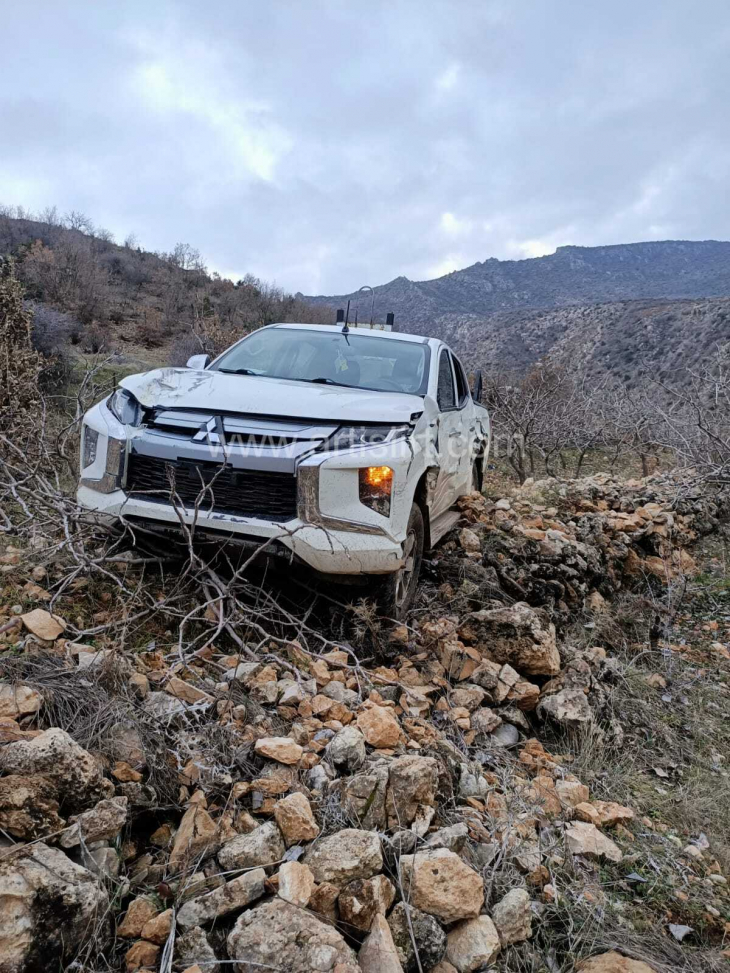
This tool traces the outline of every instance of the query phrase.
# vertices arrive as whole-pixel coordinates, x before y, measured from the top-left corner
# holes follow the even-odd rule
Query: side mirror
[[[472,396],[475,402],[481,402],[483,385],[482,370],[477,370],[474,381],[474,385],[472,391]]]
[[[211,360],[209,355],[205,354],[198,354],[200,355],[195,355],[189,358],[186,367],[193,369],[200,370],[205,369]]]

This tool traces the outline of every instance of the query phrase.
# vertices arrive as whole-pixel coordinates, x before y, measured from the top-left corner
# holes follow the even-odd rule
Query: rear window
[[[271,328],[254,333],[226,352],[211,366],[212,370],[307,382],[317,382],[378,391],[391,391],[421,395],[425,394],[428,382],[429,350],[427,344],[349,332],[346,336],[338,329],[331,332],[283,328]]]

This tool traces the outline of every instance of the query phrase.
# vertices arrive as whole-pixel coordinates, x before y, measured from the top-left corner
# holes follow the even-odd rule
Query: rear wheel
[[[425,533],[423,515],[418,505],[414,503],[411,509],[406,536],[403,547],[403,565],[399,570],[376,581],[374,593],[380,614],[398,621],[404,620],[412,604],[417,587],[423,554]]]

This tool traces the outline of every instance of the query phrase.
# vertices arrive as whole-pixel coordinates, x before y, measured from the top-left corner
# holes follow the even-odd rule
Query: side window
[[[468,400],[470,392],[467,380],[461,363],[453,355],[452,357],[456,379],[457,401],[460,408],[464,406]]]
[[[437,399],[440,410],[443,411],[455,408],[455,397],[453,377],[449,354],[447,350],[443,349],[440,354],[439,363],[438,380]]]

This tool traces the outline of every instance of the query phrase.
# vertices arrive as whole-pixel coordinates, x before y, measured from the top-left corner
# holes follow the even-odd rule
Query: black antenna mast
[[[349,332],[348,322],[349,318],[350,300],[348,300],[344,323],[341,334],[348,334]]]

